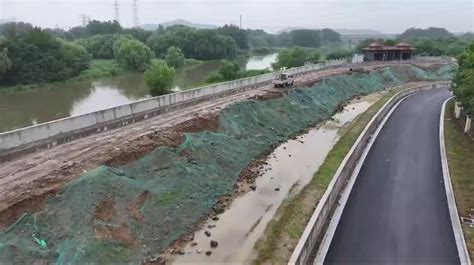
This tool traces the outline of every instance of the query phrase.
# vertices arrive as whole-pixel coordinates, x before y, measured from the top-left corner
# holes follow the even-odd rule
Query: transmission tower
[[[133,11],[134,15],[133,19],[134,27],[139,27],[140,25],[138,13],[138,7],[137,0],[133,0]]]
[[[120,23],[120,13],[118,0],[115,0],[114,4],[115,20]]]
[[[80,22],[81,20],[81,25],[84,27],[88,26],[87,25],[90,21],[90,16],[89,16],[85,14],[80,14],[79,17]]]

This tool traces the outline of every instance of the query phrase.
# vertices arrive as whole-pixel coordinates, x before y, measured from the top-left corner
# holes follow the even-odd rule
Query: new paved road
[[[427,264],[440,263],[459,263],[457,250],[447,204],[440,159],[439,140],[439,116],[443,101],[451,95],[447,90],[438,89],[417,94],[404,100],[392,114],[378,136],[367,157],[355,183],[337,228],[325,260],[325,264],[338,263],[423,263]]]

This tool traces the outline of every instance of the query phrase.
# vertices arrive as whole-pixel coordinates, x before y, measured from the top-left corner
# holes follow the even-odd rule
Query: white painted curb
[[[458,212],[451,181],[449,167],[446,150],[444,132],[444,124],[445,110],[447,102],[453,98],[453,96],[444,102],[442,108],[440,115],[439,137],[442,168],[445,188],[449,211],[451,221],[452,225],[457,248],[459,257],[461,264],[471,264],[469,255],[465,241]]]

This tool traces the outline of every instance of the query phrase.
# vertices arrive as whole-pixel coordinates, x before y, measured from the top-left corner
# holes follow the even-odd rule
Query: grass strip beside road
[[[454,100],[450,100],[447,105],[445,116],[445,140],[451,180],[453,186],[456,202],[460,216],[465,217],[469,217],[469,214],[474,214],[474,143],[467,135],[463,133],[463,128],[458,119],[455,119],[454,114]],[[466,224],[462,224],[464,235],[471,259],[472,261],[474,258],[474,228]]]
[[[265,231],[264,237],[257,242],[256,247],[257,256],[253,263],[258,264],[266,264],[270,263],[275,264],[287,263],[318,203],[327,188],[340,164],[366,126],[372,118],[383,106],[398,90],[391,90],[355,119],[346,127],[340,129],[340,133],[341,137],[327,156],[324,162],[319,169],[314,175],[312,181],[299,193],[288,197],[279,208],[275,218],[268,225]]]

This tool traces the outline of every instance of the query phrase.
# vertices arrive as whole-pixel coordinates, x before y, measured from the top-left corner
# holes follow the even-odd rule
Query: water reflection
[[[246,69],[249,70],[254,70],[252,69],[261,70],[268,68],[271,68],[271,64],[275,62],[277,58],[277,54],[275,53],[271,54],[259,56],[254,56],[249,59],[246,65]]]
[[[133,73],[114,77],[102,78],[93,82],[87,81],[70,84],[60,84],[47,88],[42,88],[31,90],[0,94],[0,132],[7,131],[66,117],[83,114],[117,106],[148,97],[148,89],[141,73]],[[209,74],[219,69],[221,63],[216,61],[188,65],[177,70],[173,91],[183,90],[204,85]],[[263,69],[269,67],[276,55],[250,57],[246,64],[247,69]]]

